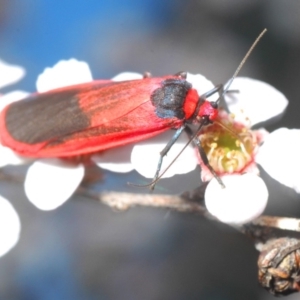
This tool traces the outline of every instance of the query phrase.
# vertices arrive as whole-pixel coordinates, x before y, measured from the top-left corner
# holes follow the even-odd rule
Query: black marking
[[[75,89],[71,90],[61,90],[58,92],[50,92],[34,95],[26,99],[14,103],[10,105],[6,113],[5,119],[7,129],[10,134],[15,140],[28,144],[34,144],[51,140],[68,135],[74,132],[82,130],[88,127],[90,123],[89,119],[79,107],[78,90]]]
[[[185,103],[187,93],[193,86],[185,80],[181,79],[168,79],[162,82],[162,87],[155,90],[151,96],[151,102],[156,108],[155,112],[157,116],[163,119],[175,117],[181,120],[185,118],[185,113],[183,109],[184,101]]]

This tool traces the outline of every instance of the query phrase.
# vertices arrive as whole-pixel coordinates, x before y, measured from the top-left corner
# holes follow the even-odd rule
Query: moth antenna
[[[234,74],[229,81],[227,85],[224,89],[222,95],[223,96],[225,95],[232,83],[235,78],[236,78],[240,71],[243,66],[252,52],[253,50],[264,35],[267,31],[266,27],[259,35],[254,42],[240,63]]]

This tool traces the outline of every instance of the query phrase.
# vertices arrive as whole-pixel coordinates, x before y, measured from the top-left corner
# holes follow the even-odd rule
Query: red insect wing
[[[83,112],[90,118],[91,122],[90,126],[92,127],[101,125],[108,122],[111,122],[127,114],[135,109],[140,105],[146,102],[150,101],[150,96],[154,90],[156,90],[161,85],[162,78],[146,78],[141,80],[126,81],[120,82],[115,82],[111,85],[102,87],[101,89],[95,89],[88,92],[79,92],[79,105]]]
[[[150,94],[160,86],[164,78],[174,78],[174,75],[162,78],[148,78],[140,80],[121,82],[101,81],[64,88],[33,96],[28,100],[24,100],[11,104],[2,111],[0,119],[0,127],[1,143],[11,148],[21,155],[37,157],[55,157],[85,154],[103,150],[133,142],[143,140],[158,134],[172,127],[179,127],[183,122],[175,118],[159,118],[155,113],[155,109],[150,100]]]

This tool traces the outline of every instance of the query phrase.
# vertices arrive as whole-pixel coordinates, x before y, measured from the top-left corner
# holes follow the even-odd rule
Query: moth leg
[[[184,131],[187,125],[185,123],[179,128],[178,128],[172,137],[164,148],[160,153],[160,157],[158,162],[156,171],[155,175],[153,179],[153,182],[150,187],[151,190],[154,190],[155,186],[156,183],[161,169],[164,156],[166,156],[169,151],[178,139],[183,131]]]

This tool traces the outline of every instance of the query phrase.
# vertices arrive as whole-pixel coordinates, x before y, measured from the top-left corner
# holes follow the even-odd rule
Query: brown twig
[[[139,206],[146,206],[173,209],[180,212],[196,213],[197,214],[205,215],[209,214],[204,206],[200,203],[193,201],[188,200],[181,196],[164,195],[152,194],[137,194],[133,193],[111,192],[105,192],[97,193],[90,191],[86,188],[80,187],[77,193],[99,201],[107,205],[112,208],[119,210],[126,210],[132,207]]]

